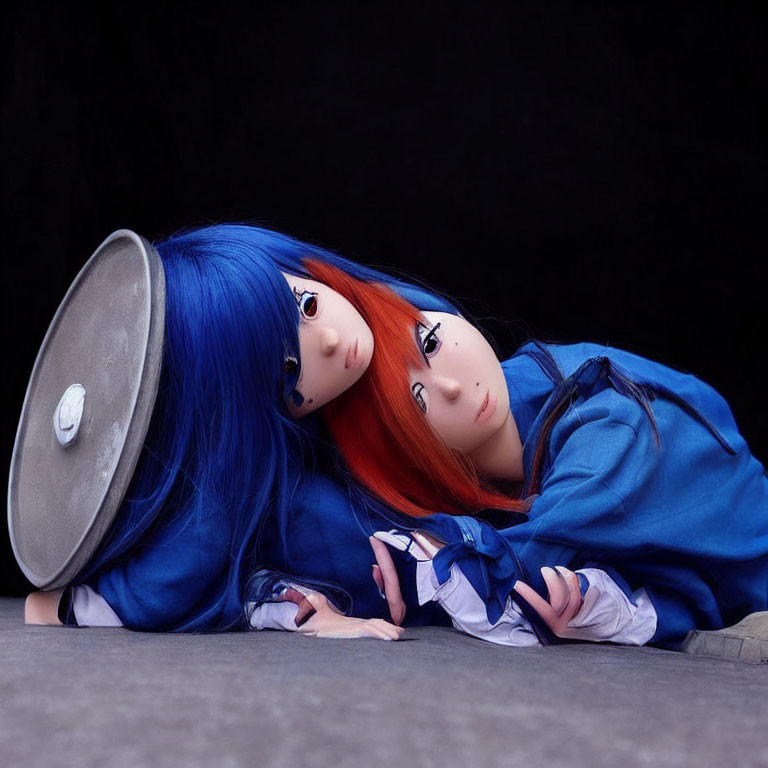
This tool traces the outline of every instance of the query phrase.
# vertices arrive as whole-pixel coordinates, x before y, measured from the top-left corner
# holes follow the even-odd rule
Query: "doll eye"
[[[286,356],[284,363],[284,384],[287,393],[291,393],[295,389],[298,379],[300,368],[297,358],[292,356]]]
[[[310,319],[316,316],[318,309],[318,304],[317,293],[304,290],[300,291],[295,288],[293,290],[301,316],[306,319]]]
[[[304,403],[304,398],[296,388],[299,372],[299,364],[297,358],[289,355],[285,357],[284,364],[284,375],[285,379],[284,386],[284,396],[286,400],[291,402],[295,407],[299,407]]]
[[[441,326],[440,321],[430,329],[420,323],[417,324],[416,331],[420,347],[425,360],[428,360],[436,355],[442,345],[442,341],[439,337],[437,333]]]
[[[414,398],[421,409],[426,414],[427,412],[427,404],[425,394],[424,387],[421,383],[417,382],[412,385],[411,390]]]

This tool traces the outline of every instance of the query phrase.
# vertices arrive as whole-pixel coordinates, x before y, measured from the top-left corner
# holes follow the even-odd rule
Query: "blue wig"
[[[298,311],[295,299],[281,272],[310,277],[304,266],[305,259],[317,259],[339,268],[361,280],[385,282],[421,310],[457,311],[450,303],[431,292],[357,264],[328,251],[266,229],[238,224],[222,224],[182,232],[156,244],[165,271],[167,291],[164,359],[159,392],[148,436],[130,487],[114,523],[96,555],[78,579],[81,583],[102,569],[131,557],[131,552],[165,530],[198,526],[212,519],[221,535],[210,545],[228,547],[219,588],[174,630],[224,630],[243,624],[244,583],[258,566],[255,557],[259,528],[270,516],[283,532],[299,476],[312,466],[316,447],[314,418],[295,423],[290,417],[285,403],[293,382],[286,381],[286,357],[299,358]]]

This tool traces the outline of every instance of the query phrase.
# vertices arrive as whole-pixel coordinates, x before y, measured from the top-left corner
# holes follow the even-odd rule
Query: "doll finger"
[[[388,639],[385,630],[378,624],[377,620],[363,620],[360,624],[358,629],[355,634],[359,637],[372,637],[380,639]]]
[[[562,566],[556,566],[556,569],[566,584],[568,593],[567,604],[564,611],[562,613],[564,618],[569,621],[576,615],[581,607],[582,601],[578,577],[575,573]]]
[[[521,581],[517,581],[512,589],[532,607],[550,628],[554,629],[554,625],[557,623],[558,617],[551,605],[538,594],[533,588]]]
[[[364,635],[375,639],[386,641],[390,641],[398,639],[385,631],[377,629],[372,629]]]
[[[386,544],[376,535],[369,537],[369,542],[373,551],[376,562],[383,574],[385,569],[383,566],[390,565],[394,568],[392,557]]]
[[[385,544],[376,538],[370,536],[370,541],[377,563],[382,580],[384,593],[388,603],[392,620],[397,625],[401,624],[405,616],[406,608],[400,589],[399,578],[390,553]]]
[[[364,625],[362,635],[386,640],[390,639],[390,635],[385,628],[378,625],[371,620]]]
[[[381,574],[381,569],[376,563],[372,567],[372,576],[375,583],[379,592],[379,594],[382,599],[386,599],[385,588],[383,578]]]
[[[294,620],[297,627],[300,627],[316,613],[316,609],[312,605],[307,599],[303,599],[298,605],[298,609]]]
[[[400,638],[404,631],[403,629],[380,619],[375,619],[367,621],[366,626],[370,631],[371,635],[387,640],[396,640]]]
[[[542,567],[541,572],[549,592],[549,602],[556,615],[560,616],[567,607],[569,597],[567,584],[560,573],[552,568],[548,567]]]

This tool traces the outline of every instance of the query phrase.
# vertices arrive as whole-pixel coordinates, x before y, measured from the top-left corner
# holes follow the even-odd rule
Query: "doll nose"
[[[460,383],[455,379],[443,377],[439,377],[436,382],[438,389],[441,393],[448,401],[453,402],[457,400],[461,391]]]
[[[337,332],[334,328],[326,327],[321,329],[320,334],[320,347],[321,351],[324,356],[329,356],[333,354],[337,348],[339,343],[339,337]]]

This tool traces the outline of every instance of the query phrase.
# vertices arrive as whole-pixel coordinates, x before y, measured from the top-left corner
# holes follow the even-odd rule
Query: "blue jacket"
[[[510,391],[511,405],[523,442],[525,477],[530,478],[535,448],[548,415],[560,404],[564,412],[555,420],[541,474],[542,482],[525,523],[499,531],[466,517],[440,521],[444,538],[453,542],[434,558],[439,578],[446,579],[452,562],[458,562],[487,602],[490,621],[495,621],[518,576],[546,595],[540,567],[559,564],[574,569],[593,565],[609,572],[627,594],[645,586],[658,614],[657,632],[651,642],[673,646],[692,628],[718,628],[735,622],[750,612],[768,609],[768,479],[761,464],[750,454],[725,400],[715,390],[698,379],[624,351],[587,344],[562,346],[527,344],[503,365]]]
[[[347,489],[324,474],[314,473],[303,478],[295,491],[285,534],[286,549],[275,521],[267,521],[260,530],[256,562],[271,571],[273,577],[247,586],[246,599],[258,602],[268,598],[272,585],[279,580],[294,581],[320,590],[347,614],[360,617],[390,619],[388,604],[378,591],[371,573],[375,559],[368,538],[374,531],[414,527],[415,519],[392,512],[363,495],[360,491]],[[126,627],[146,631],[168,631],[177,629],[209,603],[226,576],[229,555],[227,527],[214,515],[207,515],[196,526],[178,518],[156,532],[128,558],[99,571],[85,581],[106,599]],[[407,606],[406,625],[450,625],[450,619],[436,603],[418,606],[414,562],[403,553],[391,552],[400,576],[403,597]]]

